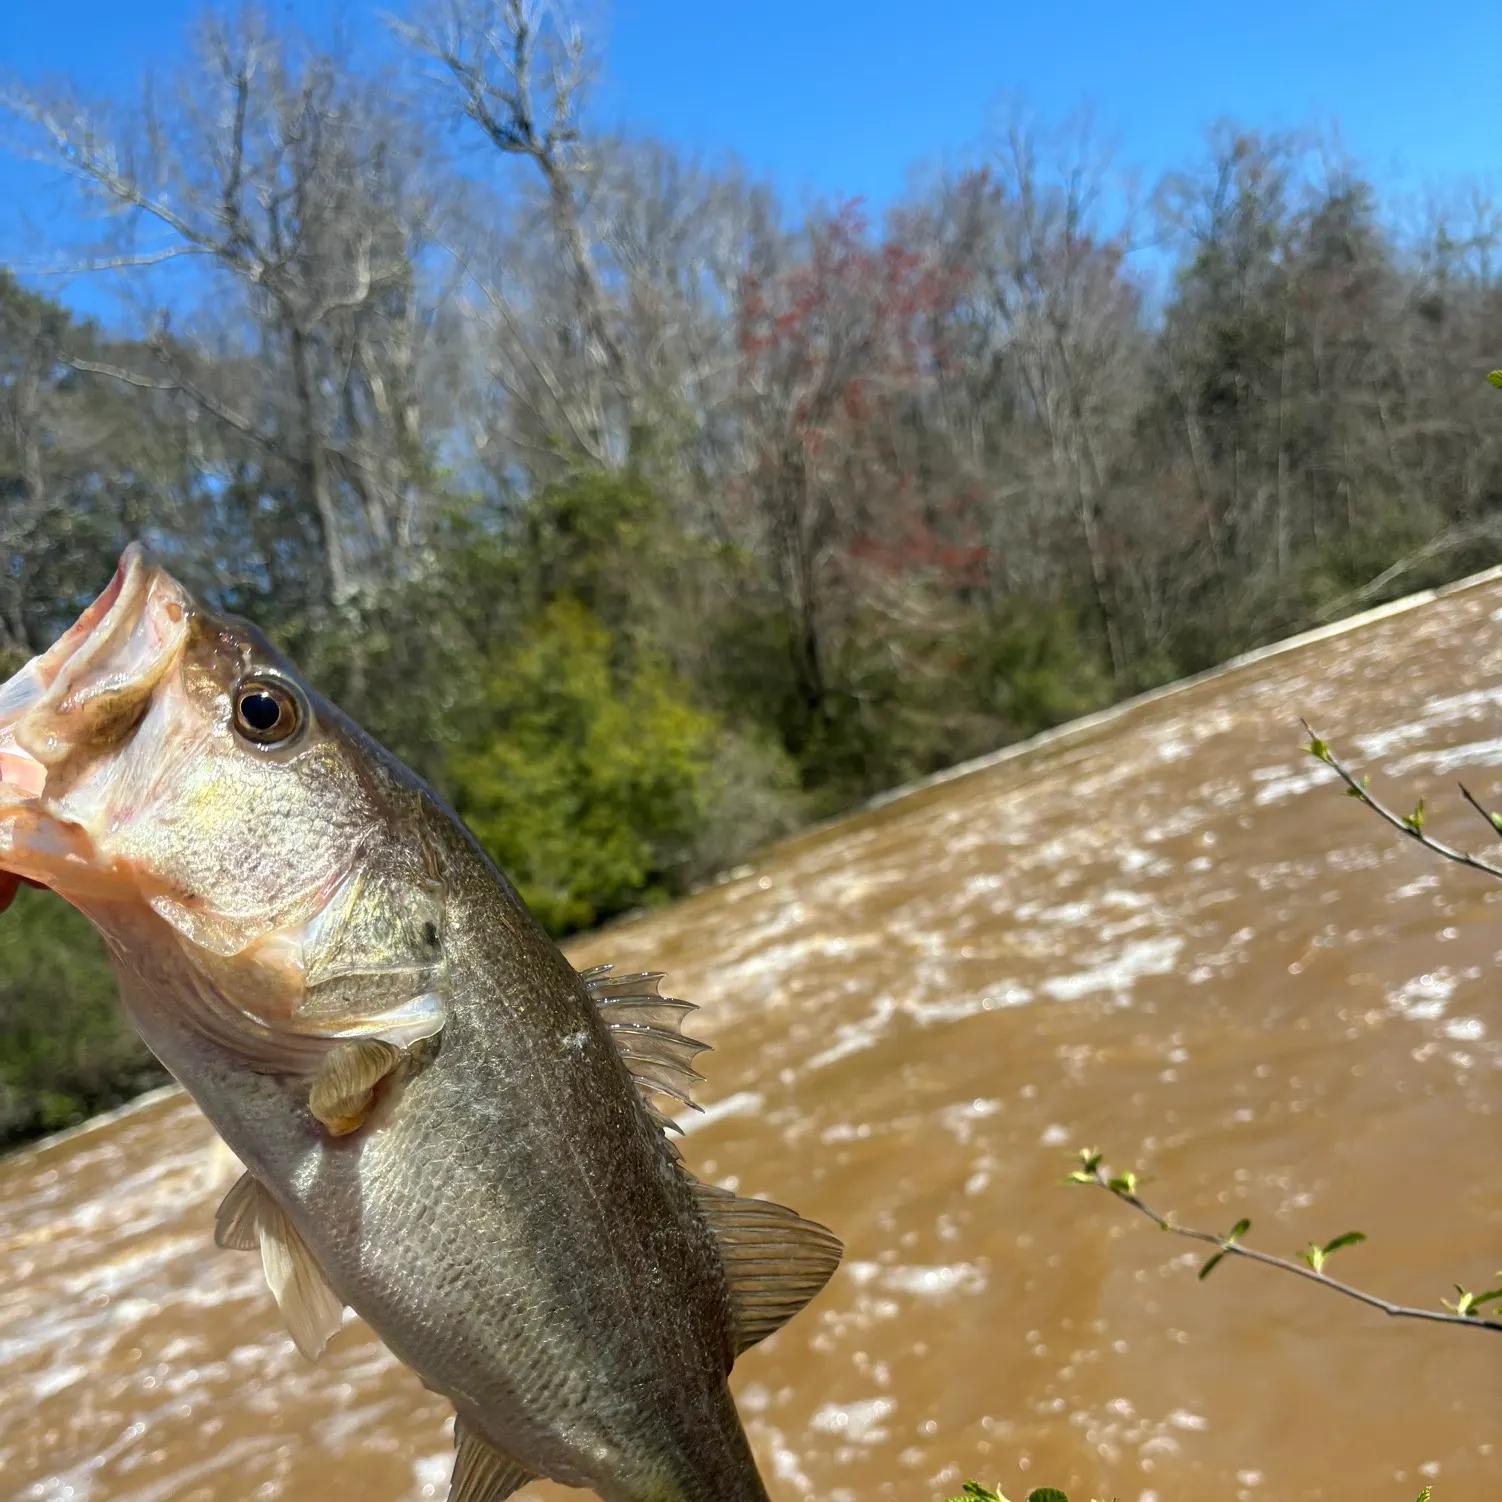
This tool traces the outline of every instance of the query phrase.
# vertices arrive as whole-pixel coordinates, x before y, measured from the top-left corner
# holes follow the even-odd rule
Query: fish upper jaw
[[[105,590],[55,643],[0,686],[0,910],[23,881],[53,889],[103,928],[116,950],[156,951],[149,959],[181,1020],[257,1062],[299,1067],[338,1043],[373,1038],[405,1050],[443,1030],[449,983],[440,941],[444,897],[406,828],[388,828],[363,779],[349,771],[330,742],[293,743],[282,762],[236,740],[229,722],[231,689],[215,697],[214,665],[238,674],[240,643],[137,545],[129,547]],[[301,810],[282,821],[284,860],[269,872],[261,846],[251,861],[236,860],[234,842],[262,833],[253,809],[259,796],[268,820]],[[302,758],[310,768],[303,779],[340,792],[340,810],[286,801]],[[228,638],[223,660],[211,655]]]
[[[53,782],[68,764],[99,753],[134,723],[161,679],[180,656],[193,606],[191,598],[137,542],[127,547],[109,584],[55,643],[0,686],[0,887],[5,876],[54,887],[66,896],[122,896],[123,875],[101,866],[94,831],[56,808]]]

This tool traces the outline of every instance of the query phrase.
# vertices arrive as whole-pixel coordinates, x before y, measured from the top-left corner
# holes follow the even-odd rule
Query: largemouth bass
[[[450,808],[306,683],[253,626],[208,610],[136,545],[103,593],[59,640],[0,689],[0,907],[21,879],[50,887],[85,913],[103,936],[130,1020],[247,1168],[218,1211],[219,1245],[260,1251],[268,1283],[299,1349],[315,1360],[350,1306],[456,1412],[453,1502],[499,1502],[535,1476],[592,1489],[608,1502],[765,1502],[766,1495],[726,1383],[735,1356],[798,1312],[832,1275],[842,1250],[832,1233],[784,1208],[696,1182],[667,1137],[666,1102],[687,1099],[700,1046],[680,1031],[687,1004],[661,996],[658,975],[576,974]]]

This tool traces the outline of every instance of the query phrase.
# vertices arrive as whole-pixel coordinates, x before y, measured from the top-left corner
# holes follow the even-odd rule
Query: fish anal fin
[[[691,1068],[694,1058],[709,1047],[681,1033],[684,1018],[696,1008],[690,1003],[659,995],[662,972],[650,972],[616,975],[608,964],[580,972],[580,979],[604,1022],[652,1117],[661,1125],[668,1120],[654,1103],[654,1097],[664,1096],[698,1110],[691,1097],[692,1086],[703,1078]]]
[[[323,1272],[288,1217],[264,1186],[247,1171],[236,1181],[217,1211],[215,1241],[222,1248],[245,1250],[260,1249],[265,1279],[297,1348],[306,1359],[316,1363],[330,1338],[343,1326],[343,1303],[330,1287]]]
[[[502,1502],[537,1474],[482,1437],[462,1420],[456,1418],[455,1429],[456,1456],[447,1502]]]
[[[376,1087],[387,1077],[400,1067],[406,1056],[404,1050],[380,1039],[361,1039],[342,1043],[331,1049],[313,1080],[309,1092],[309,1109],[331,1135],[336,1137],[350,1134],[362,1125],[374,1102]]]
[[[249,1172],[245,1172],[235,1182],[216,1211],[215,1242],[220,1248],[247,1251],[257,1250],[260,1244],[256,1221],[256,1210],[260,1186]]]
[[[739,1197],[724,1189],[692,1181],[697,1204],[717,1242],[727,1282],[735,1328],[737,1355],[774,1332],[815,1297],[836,1270],[843,1252],[842,1244],[828,1229],[772,1202]]]

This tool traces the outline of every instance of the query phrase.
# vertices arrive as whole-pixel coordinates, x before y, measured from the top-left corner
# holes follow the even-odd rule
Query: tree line
[[[1139,193],[1084,126],[1056,129],[1015,111],[953,170],[928,173],[879,216],[849,200],[795,208],[739,168],[593,123],[590,40],[537,0],[451,0],[407,12],[373,62],[256,14],[202,17],[180,73],[115,102],[13,85],[0,92],[3,144],[51,163],[76,190],[82,233],[12,272],[89,268],[132,298],[132,315],[105,329],[48,297],[44,278],[0,272],[0,668],[40,651],[104,582],[124,541],[142,536],[209,600],[265,625],[322,688],[449,797],[554,932],[566,933],[687,888],[809,818],[1369,602],[1495,561],[1502,518],[1502,427],[1484,377],[1502,347],[1501,211],[1481,190],[1435,189],[1415,205],[1388,204],[1332,141],[1219,124],[1164,180]],[[112,1029],[100,964],[52,904],[28,893],[0,932],[0,1131],[35,1130],[137,1086],[144,1064]]]

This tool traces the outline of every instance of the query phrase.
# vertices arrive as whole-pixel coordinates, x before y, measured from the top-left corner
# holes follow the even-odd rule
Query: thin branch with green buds
[[[965,1481],[961,1497],[950,1498],[948,1502],[1009,1502],[1004,1495],[975,1481]],[[1027,1495],[1026,1502],[1069,1502],[1068,1495],[1058,1488],[1041,1487],[1031,1490]],[[1431,1502],[1432,1488],[1426,1485],[1417,1496],[1416,1502]]]
[[[1366,1240],[1364,1233],[1351,1230],[1323,1244],[1312,1242],[1293,1260],[1246,1246],[1242,1241],[1252,1222],[1243,1218],[1227,1233],[1216,1233],[1180,1225],[1171,1214],[1152,1209],[1138,1194],[1139,1177],[1131,1171],[1114,1177],[1101,1170],[1102,1153],[1084,1148],[1078,1154],[1081,1166],[1068,1176],[1068,1183],[1098,1187],[1154,1222],[1161,1230],[1217,1248],[1198,1271],[1201,1281],[1226,1257],[1239,1257],[1284,1271],[1379,1310],[1390,1317],[1464,1326],[1502,1332],[1502,1319],[1483,1312],[1487,1305],[1502,1305],[1502,1286],[1477,1294],[1457,1285],[1455,1303],[1443,1299],[1444,1309],[1436,1310],[1398,1304],[1329,1276],[1323,1269],[1331,1254]]]
[[[1004,1495],[975,1481],[965,1481],[961,1497],[950,1498],[948,1502],[1010,1502]],[[1028,1492],[1026,1502],[1069,1502],[1068,1495],[1061,1490],[1051,1487],[1038,1487]]]
[[[1471,853],[1441,842],[1425,832],[1426,814],[1425,800],[1419,799],[1411,814],[1398,814],[1375,797],[1369,790],[1369,776],[1358,779],[1332,752],[1327,742],[1316,734],[1305,720],[1303,725],[1310,735],[1306,750],[1317,759],[1331,767],[1346,785],[1347,795],[1357,799],[1395,829],[1442,858],[1502,881],[1502,869]],[[1502,835],[1502,815],[1487,811],[1464,785],[1458,787],[1465,800],[1486,820],[1494,836]]]

